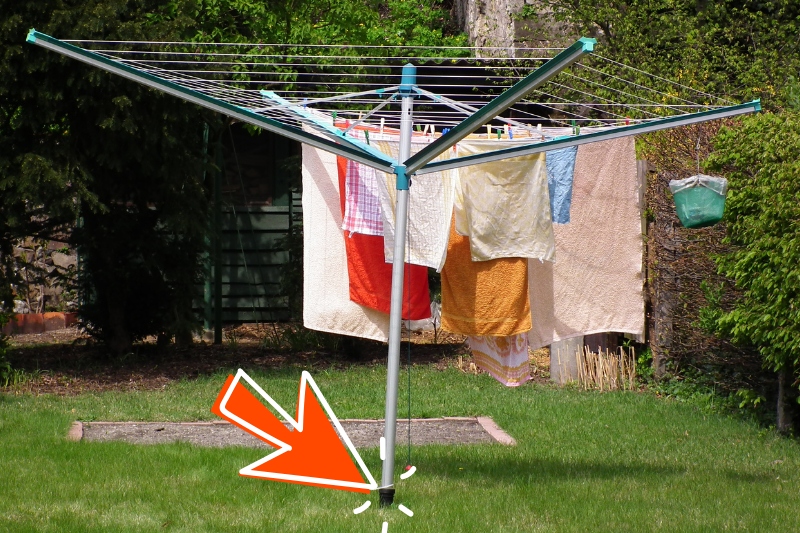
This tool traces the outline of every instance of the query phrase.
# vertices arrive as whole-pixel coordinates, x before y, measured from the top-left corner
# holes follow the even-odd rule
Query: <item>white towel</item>
[[[425,174],[413,177],[409,192],[409,209],[407,235],[407,252],[406,263],[425,266],[441,271],[446,255],[453,206],[454,178],[452,170]],[[393,263],[395,224],[396,190],[396,175],[377,172],[381,195],[381,206],[383,214],[384,242],[384,251],[387,262]],[[394,141],[377,141],[373,144],[390,157],[397,158],[399,154],[399,142]],[[411,150],[412,156],[432,141],[428,138],[416,138],[412,140]],[[446,160],[453,154],[451,148],[434,160]]]
[[[459,233],[469,237],[472,260],[477,261],[516,257],[553,261],[555,254],[555,245],[551,215],[544,153],[539,153],[459,168],[455,210],[456,228]],[[501,141],[467,140],[457,144],[458,157],[485,153],[497,150],[509,143]]]
[[[303,144],[302,161],[303,194],[302,198],[304,233],[304,326],[310,329],[383,341],[388,339],[389,315],[363,307],[350,301],[347,263],[339,195],[338,174],[335,155]]]
[[[529,342],[533,349],[575,336],[604,332],[621,332],[641,335],[644,329],[641,216],[639,204],[639,189],[633,136],[579,146],[575,165],[570,224],[555,226],[555,236],[558,258],[556,263],[529,262],[529,287],[533,326],[529,333]]]
[[[486,371],[502,384],[509,387],[515,387],[521,385],[531,379],[529,359],[527,334],[523,333],[515,335],[498,337],[494,336],[468,336],[467,340],[476,365]]]

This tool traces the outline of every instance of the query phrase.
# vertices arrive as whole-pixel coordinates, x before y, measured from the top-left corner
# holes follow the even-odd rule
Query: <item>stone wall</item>
[[[27,239],[18,243],[14,250],[15,270],[21,282],[13,287],[15,294],[14,313],[42,313],[54,311],[74,311],[78,303],[74,284],[77,271],[77,254],[66,242],[45,241],[34,239]]]

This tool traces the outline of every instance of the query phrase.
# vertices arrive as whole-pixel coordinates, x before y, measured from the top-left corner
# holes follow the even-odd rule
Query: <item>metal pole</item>
[[[393,503],[395,494],[394,483],[395,450],[401,333],[407,216],[408,211],[409,179],[406,175],[404,162],[409,158],[413,125],[413,88],[416,82],[416,67],[407,63],[403,68],[400,90],[402,97],[401,110],[399,160],[400,164],[395,168],[397,194],[395,220],[395,233],[390,312],[385,412],[384,449],[381,484],[379,488],[380,506],[385,507]]]

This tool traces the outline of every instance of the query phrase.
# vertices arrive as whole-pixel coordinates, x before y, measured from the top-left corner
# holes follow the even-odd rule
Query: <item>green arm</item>
[[[618,127],[603,131],[572,136],[566,136],[543,142],[496,150],[488,153],[461,157],[429,163],[419,170],[416,174],[423,174],[527,155],[584,144],[655,131],[744,114],[758,112],[761,108],[759,99],[751,102],[693,114],[666,118],[629,126]]]

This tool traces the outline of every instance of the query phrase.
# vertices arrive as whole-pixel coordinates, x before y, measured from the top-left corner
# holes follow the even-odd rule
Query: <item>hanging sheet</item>
[[[550,261],[554,260],[555,246],[547,181],[545,153],[541,153],[459,168],[455,208],[457,230],[463,235],[469,236],[472,261],[485,261],[501,258],[518,257]],[[500,147],[497,141],[465,140],[457,144],[458,157],[480,154],[496,150]]]
[[[350,299],[356,303],[386,313],[390,313],[391,296],[392,264],[385,262],[383,237],[356,233],[347,233],[345,240]],[[405,264],[405,271],[402,319],[419,320],[430,318],[430,302],[427,267]],[[348,167],[351,161],[337,155],[337,164],[340,190],[344,189]],[[341,197],[340,204],[342,214],[345,210],[345,200]]]
[[[341,229],[342,215],[336,155],[302,144],[302,158],[304,246],[304,301],[303,314],[304,326],[310,329],[383,341],[388,340],[389,318],[387,314],[351,302],[344,234]]]
[[[622,332],[641,335],[644,328],[644,307],[642,291],[642,243],[639,189],[633,136],[583,145],[578,148],[575,167],[570,224],[554,227],[558,258],[556,263],[529,262],[530,297],[532,304],[533,327],[529,334],[530,344],[534,349],[567,338],[601,332]]]
[[[458,234],[452,226],[446,260],[441,275],[442,297],[442,329],[455,333],[477,336],[507,336],[527,332],[531,327],[531,315],[528,291],[528,260],[521,258],[509,258],[475,262],[471,260],[469,239]]]

